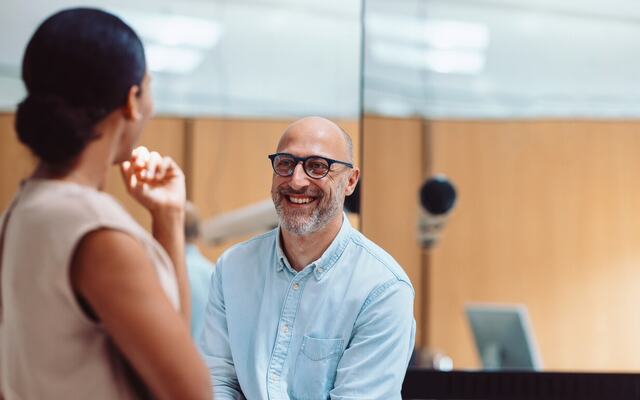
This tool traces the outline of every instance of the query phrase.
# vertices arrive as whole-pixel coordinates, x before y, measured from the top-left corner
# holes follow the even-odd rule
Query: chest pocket
[[[300,352],[297,357],[293,379],[290,391],[291,398],[297,400],[319,400],[329,398],[329,392],[333,387],[335,380],[337,365],[343,350],[343,339],[321,339],[304,336],[303,339]]]

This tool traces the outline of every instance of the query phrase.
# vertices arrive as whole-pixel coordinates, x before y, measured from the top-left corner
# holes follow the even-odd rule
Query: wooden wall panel
[[[392,255],[402,266],[409,276],[416,291],[414,314],[417,322],[417,331],[416,342],[418,346],[422,344],[424,293],[422,286],[422,267],[421,251],[417,242],[418,190],[423,179],[422,158],[422,121],[418,119],[395,119],[372,117],[365,117],[363,125],[363,177],[361,215],[361,227],[364,234]]]
[[[640,289],[640,150],[640,122],[480,122],[476,121],[460,122],[435,121],[427,124],[429,171],[446,173],[458,187],[459,201],[437,248],[428,254],[431,274],[426,298],[429,310],[429,345],[450,354],[457,368],[473,368],[479,366],[469,329],[463,315],[464,302],[522,303],[528,307],[545,368],[556,370],[636,370],[640,369]]]
[[[18,189],[20,181],[31,174],[36,164],[36,160],[29,150],[18,141],[14,128],[14,118],[13,114],[0,114],[0,214],[9,205]]]

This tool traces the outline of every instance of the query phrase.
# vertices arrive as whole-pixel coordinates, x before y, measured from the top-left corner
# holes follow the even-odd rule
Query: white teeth
[[[309,203],[314,199],[307,197],[303,198],[289,197],[289,200],[294,203],[299,204],[305,204]]]

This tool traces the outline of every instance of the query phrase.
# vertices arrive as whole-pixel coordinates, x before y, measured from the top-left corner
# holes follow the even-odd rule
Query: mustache
[[[289,187],[282,187],[277,189],[277,193],[281,195],[302,195],[312,197],[323,197],[323,192],[315,190],[309,188],[305,188],[300,190],[295,190]]]

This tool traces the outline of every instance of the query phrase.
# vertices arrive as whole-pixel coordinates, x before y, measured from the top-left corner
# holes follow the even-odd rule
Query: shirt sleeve
[[[415,321],[413,317],[413,309],[414,293],[412,287],[406,282],[394,279],[373,290],[364,304],[356,321],[352,337],[338,365],[334,389],[330,392],[331,400],[364,399],[381,399],[390,400],[401,399],[401,388],[415,340]]]
[[[205,313],[204,329],[199,342],[200,349],[209,370],[213,384],[213,391],[216,400],[228,400],[244,399],[238,382],[232,357],[227,326],[226,313],[222,285],[222,261],[218,261],[211,278],[211,287]]]

